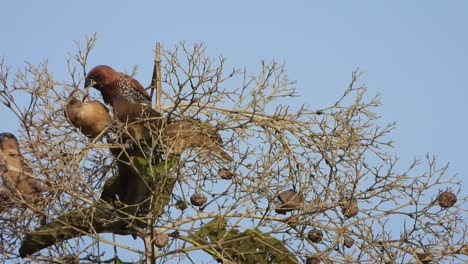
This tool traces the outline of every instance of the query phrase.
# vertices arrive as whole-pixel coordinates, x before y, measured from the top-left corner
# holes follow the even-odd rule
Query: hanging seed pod
[[[349,237],[345,237],[343,243],[345,247],[350,248],[354,245],[354,239],[353,239]]]
[[[228,169],[224,168],[220,168],[218,171],[218,174],[221,179],[227,180],[231,180],[236,177],[235,173]]]
[[[319,230],[313,229],[308,232],[308,236],[309,240],[315,243],[318,243],[322,241],[323,239],[323,232]]]
[[[188,203],[186,201],[182,200],[178,200],[175,205],[176,208],[182,211],[188,208]]]
[[[191,196],[190,200],[191,204],[195,206],[201,206],[207,202],[207,197],[200,193],[195,193]]]
[[[359,210],[358,204],[356,199],[352,199],[348,200],[345,200],[340,202],[339,205],[340,205],[342,214],[347,218],[355,216],[358,214]]]
[[[279,193],[278,198],[282,204],[275,210],[277,213],[284,214],[287,212],[297,209],[301,208],[302,206],[302,198],[298,193],[291,189]]]
[[[60,262],[61,263],[74,264],[78,264],[81,262],[79,262],[80,260],[78,256],[71,254],[70,255],[66,255],[59,258]]]
[[[447,191],[446,191],[444,192],[443,192],[439,195],[438,200],[439,205],[443,208],[447,208],[451,207],[457,202],[457,198],[456,195],[451,192]]]
[[[160,234],[156,234],[154,238],[154,242],[157,248],[162,248],[166,246],[167,246],[169,240],[169,236],[167,234],[163,233],[158,233]]]
[[[419,263],[428,264],[432,262],[433,261],[433,257],[432,254],[423,252],[424,253],[416,253],[416,257],[419,262]]]
[[[314,256],[310,256],[312,257],[307,257],[306,262],[304,263],[309,264],[320,264],[322,262],[321,259],[321,258]]]

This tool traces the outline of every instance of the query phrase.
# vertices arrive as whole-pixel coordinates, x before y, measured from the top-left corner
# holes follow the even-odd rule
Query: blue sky
[[[352,71],[359,67],[364,73],[360,81],[369,87],[369,95],[379,94],[383,97],[382,124],[397,120],[397,128],[391,137],[395,140],[395,152],[408,164],[414,157],[421,158],[428,152],[438,156],[441,162],[450,162],[449,174],[458,173],[463,180],[468,174],[466,151],[468,147],[468,71],[468,2],[463,1],[241,1],[35,1],[3,1],[0,19],[2,26],[0,53],[14,69],[21,68],[26,60],[36,64],[48,58],[51,72],[59,80],[67,80],[65,56],[74,49],[74,40],[84,40],[84,35],[98,32],[99,40],[90,60],[90,65],[107,64],[119,70],[130,70],[133,65],[139,65],[138,78],[144,82],[150,79],[154,44],[157,40],[170,47],[180,41],[205,43],[211,56],[224,55],[232,67],[245,67],[254,71],[259,69],[259,61],[264,60],[285,61],[290,79],[297,80],[297,87],[302,97],[297,100],[317,109],[332,104],[349,84]],[[2,131],[15,131],[20,127],[13,119],[2,120]],[[0,108],[3,117],[6,110]]]
[[[352,71],[359,67],[364,73],[361,81],[369,87],[369,94],[382,94],[384,104],[382,108],[383,122],[398,121],[398,126],[393,135],[397,152],[405,159],[424,156],[427,152],[437,155],[443,161],[452,163],[450,171],[466,178],[468,171],[465,151],[468,147],[468,104],[464,103],[468,96],[468,36],[466,32],[468,4],[464,1],[393,1],[329,1],[325,4],[317,1],[296,1],[286,4],[282,1],[142,1],[135,2],[125,1],[30,1],[16,0],[3,3],[0,21],[3,25],[0,53],[14,69],[22,67],[24,61],[35,63],[48,59],[52,73],[60,80],[67,80],[65,61],[66,53],[74,50],[74,40],[83,40],[85,35],[99,32],[99,42],[90,59],[90,65],[107,64],[121,70],[129,70],[134,64],[139,66],[139,80],[150,80],[154,43],[160,41],[167,46],[172,46],[179,41],[204,42],[211,56],[225,55],[232,66],[257,70],[262,59],[285,61],[291,79],[296,80],[302,101],[319,108],[334,102],[348,84]],[[16,123],[9,120],[3,124],[3,130],[19,129]]]

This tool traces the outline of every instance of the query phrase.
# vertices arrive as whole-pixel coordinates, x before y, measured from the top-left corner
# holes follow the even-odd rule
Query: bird
[[[163,146],[165,146],[164,153],[171,155],[180,155],[184,150],[196,148],[200,148],[208,151],[212,154],[216,154],[226,161],[232,162],[233,158],[221,149],[220,145],[222,144],[222,140],[219,134],[213,127],[207,125],[198,120],[181,120],[166,125],[162,134]]]
[[[17,138],[11,133],[5,132],[0,134],[0,154],[6,165],[6,168],[2,174],[1,177],[5,187],[11,192],[16,194],[20,194],[26,197],[37,196],[45,190],[44,186],[40,180],[34,176],[32,168],[27,164],[25,159],[21,153],[20,150]]]
[[[108,126],[111,119],[109,111],[101,102],[94,100],[86,102],[81,101],[74,97],[73,92],[72,93],[67,100],[64,109],[64,113],[72,125],[80,129],[80,130],[86,137],[94,138],[101,134]]]
[[[109,66],[104,65],[100,65],[93,68],[87,75],[85,79],[85,88],[93,87],[100,92],[105,103],[112,106],[114,115],[119,121],[125,125],[125,132],[123,137],[131,138],[135,143],[145,142],[146,146],[157,147],[166,151],[165,153],[179,154],[183,151],[190,148],[199,147],[206,149],[220,156],[227,161],[232,161],[233,159],[221,149],[219,141],[215,141],[200,128],[196,122],[185,121],[169,122],[158,112],[151,107],[151,99],[149,95],[140,83],[132,77],[116,71]]]
[[[127,74],[115,71],[112,67],[105,65],[100,65],[93,68],[85,77],[85,87],[93,87],[100,91],[105,103],[112,105],[112,101],[116,98],[125,98],[129,103],[151,105],[151,97],[141,84],[135,79]]]

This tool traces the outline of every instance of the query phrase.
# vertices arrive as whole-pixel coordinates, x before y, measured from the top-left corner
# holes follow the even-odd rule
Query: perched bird
[[[111,67],[104,65],[100,65],[92,69],[87,75],[85,79],[85,87],[93,87],[100,91],[106,104],[112,105],[112,101],[116,98],[125,98],[129,103],[151,105],[151,99],[148,93],[140,83],[132,77],[121,72],[117,72]]]
[[[84,102],[79,100],[74,97],[73,92],[67,100],[64,111],[65,115],[73,126],[79,128],[82,133],[87,136],[93,138],[101,134],[103,130],[107,129],[107,127],[111,119],[108,109],[99,101],[94,101]]]
[[[10,192],[17,193],[27,196],[36,195],[44,191],[44,187],[39,179],[34,176],[31,167],[28,166],[23,156],[20,152],[19,145],[16,137],[10,133],[6,132],[4,133],[0,133],[0,153],[6,165],[6,170],[2,173],[1,177],[5,186]]]
[[[220,146],[222,142],[220,135],[210,127],[208,127],[202,123],[196,120],[191,121],[179,121],[169,124],[164,127],[164,131],[162,135],[163,146],[166,148],[162,152],[172,155],[180,155],[185,149],[201,148],[207,150],[212,154],[218,155],[225,160],[231,162],[233,161],[232,157],[222,150]]]

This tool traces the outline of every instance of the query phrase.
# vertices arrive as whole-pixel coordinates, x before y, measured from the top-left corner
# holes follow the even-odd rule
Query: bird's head
[[[66,98],[65,105],[67,107],[72,106],[78,106],[83,102],[84,102],[88,95],[87,93],[86,93],[81,101],[79,100],[75,97],[76,93],[80,92],[80,90],[76,89],[72,91],[67,99]]]
[[[5,153],[7,153],[12,156],[18,154],[19,150],[18,142],[16,137],[11,133],[7,132],[3,132],[5,133],[0,133],[0,149]]]
[[[106,65],[101,65],[94,67],[87,75],[85,79],[85,88],[93,87],[100,91],[101,91],[106,88],[111,86],[111,84],[115,82],[118,77],[118,73],[112,68]]]
[[[11,133],[7,132],[2,132],[4,133],[0,133],[0,142],[2,142],[6,140],[12,140],[17,141],[16,137]]]

